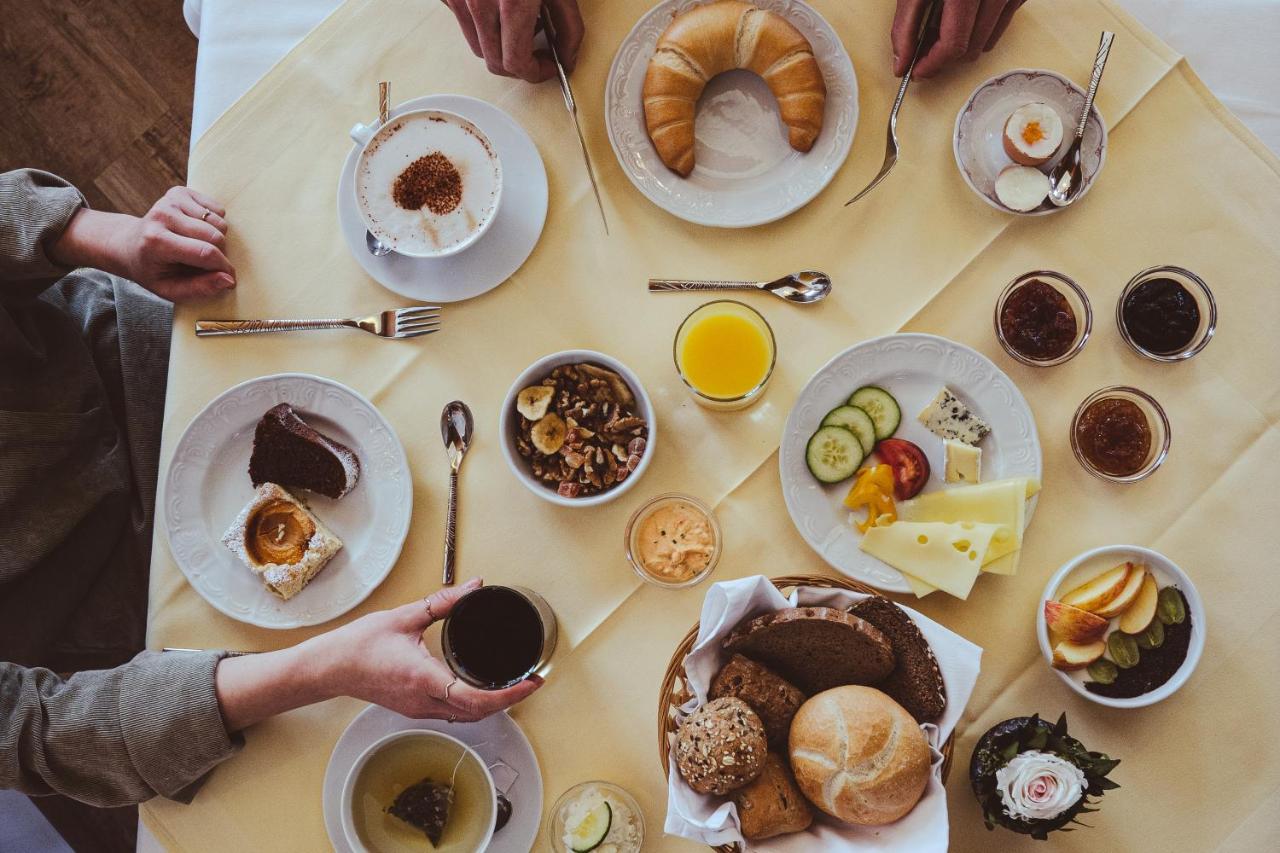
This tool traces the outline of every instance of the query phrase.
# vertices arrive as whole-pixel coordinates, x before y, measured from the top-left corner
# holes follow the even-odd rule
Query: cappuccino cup
[[[362,146],[355,168],[354,188],[356,205],[370,233],[398,254],[418,258],[441,258],[463,251],[481,238],[496,216],[502,193],[502,169],[500,160],[488,137],[470,121],[455,113],[435,108],[400,113],[381,125],[355,125],[350,136]]]

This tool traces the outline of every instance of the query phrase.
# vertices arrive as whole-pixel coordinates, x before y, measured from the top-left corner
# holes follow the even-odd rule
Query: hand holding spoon
[[[456,542],[457,489],[460,466],[472,440],[473,432],[473,416],[468,406],[459,400],[446,404],[441,416],[441,433],[451,468],[447,519],[446,523],[443,586],[453,585],[455,576]]]
[[[805,304],[819,302],[831,292],[831,278],[824,273],[812,270],[804,270],[770,281],[755,282],[726,280],[692,280],[650,279],[648,285],[649,292],[706,291],[729,290],[737,291],[750,290],[765,291],[792,303]]]
[[[1115,35],[1112,31],[1103,31],[1091,77],[1073,140],[1067,152],[1049,174],[1050,186],[1048,201],[1058,207],[1065,207],[1075,200],[1083,186],[1081,147],[1084,134],[1095,97]]]

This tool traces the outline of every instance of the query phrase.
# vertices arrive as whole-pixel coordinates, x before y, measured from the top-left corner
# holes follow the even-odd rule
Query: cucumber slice
[[[855,473],[866,455],[857,437],[851,430],[838,426],[821,426],[809,440],[806,450],[806,464],[815,478],[824,483],[836,483],[847,479]]]
[[[589,853],[600,846],[610,831],[612,820],[612,810],[607,800],[603,800],[586,813],[578,823],[568,833],[573,853]]]
[[[824,426],[839,426],[848,429],[855,434],[865,453],[875,446],[876,440],[875,426],[869,415],[861,408],[849,405],[842,405],[829,412],[820,424]]]
[[[855,391],[849,398],[848,404],[863,410],[874,422],[876,440],[882,440],[891,436],[895,433],[899,425],[901,417],[900,409],[894,397],[883,389],[876,386],[865,386]]]

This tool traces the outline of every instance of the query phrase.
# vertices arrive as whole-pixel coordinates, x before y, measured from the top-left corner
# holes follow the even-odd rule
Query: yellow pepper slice
[[[893,497],[894,481],[892,467],[886,464],[881,464],[859,470],[854,483],[844,500],[844,505],[851,510],[866,508],[868,514],[866,520],[856,524],[859,531],[865,533],[870,527],[887,525],[896,520],[896,508]]]

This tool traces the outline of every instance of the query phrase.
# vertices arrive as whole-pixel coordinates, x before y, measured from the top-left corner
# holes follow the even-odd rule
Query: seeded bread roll
[[[930,749],[921,728],[909,713],[881,691],[864,686],[846,686],[827,691],[809,699],[796,715],[791,730],[789,756],[798,787],[815,806],[838,820],[857,825],[872,826],[892,823],[911,811],[924,793],[930,776]]]
[[[731,696],[744,700],[757,714],[763,723],[770,746],[785,748],[792,719],[807,697],[802,691],[763,665],[740,655],[734,655],[713,679],[709,694],[712,699]]]
[[[895,664],[890,643],[880,631],[865,621],[842,610],[824,607],[799,607],[767,613],[739,624],[724,641],[725,651],[741,654],[767,666],[810,695],[835,687],[850,684],[874,684],[888,675]]]
[[[692,789],[699,793],[723,795],[742,787],[759,776],[763,768],[767,749],[764,727],[760,719],[745,702],[730,696],[708,702],[688,717],[678,731],[675,747],[677,769]]]
[[[794,781],[787,761],[771,751],[766,758],[764,769],[759,777],[732,795],[736,807],[743,836],[750,840],[758,840],[805,830],[812,824],[813,811]]]
[[[945,685],[936,659],[927,641],[914,621],[901,607],[881,596],[872,596],[852,606],[849,612],[872,624],[884,634],[893,648],[896,664],[890,675],[876,686],[900,704],[920,722],[934,721],[942,714],[946,706]]]

